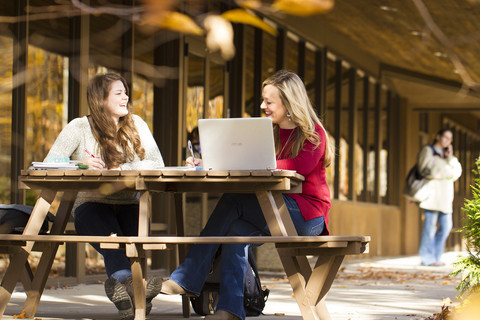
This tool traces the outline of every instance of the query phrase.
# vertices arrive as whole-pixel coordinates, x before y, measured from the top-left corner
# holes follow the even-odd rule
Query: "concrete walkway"
[[[449,274],[452,270],[451,264],[460,253],[450,252],[444,255],[445,267],[424,267],[420,265],[418,256],[345,261],[326,299],[327,306],[334,320],[357,320],[361,319],[390,320],[410,320],[423,319],[441,311],[442,305],[450,299],[456,304],[455,297],[458,293],[455,289],[459,282],[459,277],[450,278]],[[35,319],[119,319],[114,305],[106,298],[102,283],[86,284],[56,288],[50,286],[55,282],[50,280],[44,293]],[[290,286],[283,276],[271,274],[261,274],[263,284],[269,287],[271,291],[263,316],[248,319],[271,320],[275,319],[286,320],[302,320]],[[160,295],[154,299],[152,312],[147,319],[183,319],[181,312],[181,298],[177,296],[168,296]],[[3,319],[14,319],[13,315],[20,314],[26,296],[19,285],[13,294]],[[202,319],[192,313],[191,319]]]

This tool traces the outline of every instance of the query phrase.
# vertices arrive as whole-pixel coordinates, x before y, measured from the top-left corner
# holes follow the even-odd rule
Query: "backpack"
[[[253,250],[249,248],[248,258],[249,266],[246,273],[244,293],[244,303],[245,311],[247,316],[257,316],[261,315],[269,294],[269,289],[263,290],[261,284],[257,269],[256,262],[254,257]],[[218,302],[220,282],[220,255],[218,251],[212,266],[212,270],[208,276],[203,288],[198,297],[191,297],[190,300],[195,313],[202,316],[214,313]]]
[[[403,191],[403,195],[413,202],[419,203],[427,199],[429,195],[429,191],[427,186],[430,181],[430,179],[425,178],[419,171],[417,165],[414,165],[410,170],[408,174],[405,182],[405,186]]]
[[[410,170],[406,178],[403,195],[411,201],[417,203],[423,202],[428,198],[430,194],[430,190],[428,189],[428,185],[431,180],[425,177],[430,176],[430,168],[425,168],[421,173],[417,164],[415,164]],[[435,150],[431,144],[430,146],[434,156],[439,155]]]
[[[0,204],[0,233],[5,234],[11,233],[16,234],[22,234],[31,214],[33,207],[29,206],[14,204]],[[48,232],[48,221],[47,217],[41,227],[40,234]]]

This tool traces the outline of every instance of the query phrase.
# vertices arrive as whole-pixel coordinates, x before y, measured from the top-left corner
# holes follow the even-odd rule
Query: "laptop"
[[[234,118],[212,119],[198,119],[199,136],[204,170],[271,170],[276,169],[276,158],[274,142],[272,122],[270,118],[256,118]]]

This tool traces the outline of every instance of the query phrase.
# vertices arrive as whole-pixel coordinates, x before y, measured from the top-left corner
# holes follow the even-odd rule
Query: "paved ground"
[[[421,267],[417,256],[390,258],[380,258],[372,260],[351,260],[345,262],[327,297],[327,306],[334,320],[395,320],[412,320],[423,319],[440,311],[443,304],[450,299],[456,304],[456,288],[460,278],[451,278],[447,275],[452,271],[451,262],[455,260],[459,253],[450,251],[444,257],[445,267]],[[51,287],[44,292],[35,319],[118,319],[116,309],[106,297],[101,283],[95,283],[55,288]],[[300,320],[301,316],[288,283],[283,277],[271,274],[262,274],[262,283],[270,288],[271,293],[262,317],[256,319],[263,320]],[[152,311],[148,319],[182,319],[180,297],[159,295],[154,301]],[[25,297],[21,287],[17,287],[8,306],[3,319],[13,319],[13,315],[20,315]],[[192,314],[191,319],[200,319],[201,317]],[[55,283],[50,281],[50,285]]]

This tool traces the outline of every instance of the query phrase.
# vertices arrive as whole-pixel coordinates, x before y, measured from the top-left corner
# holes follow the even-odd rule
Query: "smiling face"
[[[263,100],[261,105],[261,109],[265,112],[266,116],[271,118],[273,123],[279,125],[283,129],[293,129],[295,126],[294,122],[289,120],[291,119],[287,115],[287,109],[283,103],[280,96],[280,92],[278,88],[272,85],[265,85],[262,94]]]
[[[115,123],[118,124],[120,117],[126,116],[128,114],[128,110],[127,106],[129,98],[126,93],[126,88],[120,80],[112,82],[108,96],[105,102],[105,108],[107,112],[111,115]]]

